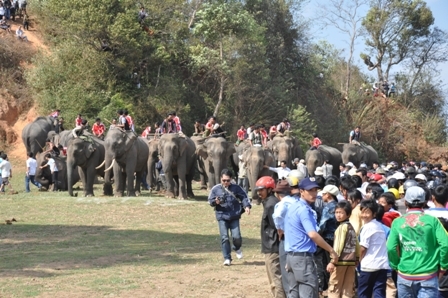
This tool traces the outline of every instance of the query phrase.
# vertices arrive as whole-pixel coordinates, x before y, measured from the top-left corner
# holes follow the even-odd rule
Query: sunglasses
[[[230,182],[232,180],[228,179],[222,179],[222,182]]]

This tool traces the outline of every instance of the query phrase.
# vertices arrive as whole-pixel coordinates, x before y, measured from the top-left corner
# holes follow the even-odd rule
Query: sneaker
[[[242,259],[243,258],[243,254],[241,249],[240,249],[236,251],[236,256],[238,259]]]
[[[230,259],[226,259],[223,264],[225,266],[230,266],[231,264],[231,260]]]

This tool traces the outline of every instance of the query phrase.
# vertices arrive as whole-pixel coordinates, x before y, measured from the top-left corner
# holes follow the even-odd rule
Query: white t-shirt
[[[387,251],[386,242],[386,236],[380,222],[373,220],[366,224],[361,228],[359,245],[365,247],[367,250],[365,255],[361,262],[361,271],[372,272],[377,271],[383,269],[390,269]]]
[[[11,170],[11,165],[9,161],[5,160],[3,160],[0,164],[1,173],[1,177],[4,178],[8,178],[10,176]]]
[[[28,158],[26,161],[27,171],[28,171],[28,175],[34,176],[36,173],[37,165],[37,161],[33,158]],[[28,169],[28,167],[29,168],[29,172]]]
[[[49,165],[51,172],[58,172],[58,169],[54,159],[52,158],[50,158],[47,163],[47,165]]]

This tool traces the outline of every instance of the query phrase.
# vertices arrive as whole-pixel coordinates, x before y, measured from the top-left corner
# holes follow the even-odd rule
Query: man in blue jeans
[[[215,213],[219,228],[221,240],[221,245],[224,261],[223,266],[230,266],[232,261],[231,254],[231,249],[229,235],[229,229],[231,234],[233,246],[232,248],[236,253],[237,258],[241,259],[243,256],[241,248],[242,244],[242,239],[240,231],[239,221],[242,213],[246,212],[249,216],[251,206],[250,202],[245,191],[238,185],[231,182],[232,174],[228,169],[224,169],[221,173],[221,183],[214,186],[211,191],[208,200],[211,206],[215,208]]]
[[[37,163],[35,159],[33,157],[33,153],[28,151],[27,156],[26,165],[26,169],[25,184],[26,192],[30,192],[30,185],[29,187],[30,182],[36,186],[40,189],[41,185],[33,179],[35,179],[35,176],[37,167]]]
[[[285,250],[287,254],[286,264],[287,268],[289,289],[288,298],[296,298],[300,297],[315,298],[319,297],[318,287],[319,285],[314,255],[316,251],[317,245],[329,252],[333,264],[338,262],[338,256],[334,250],[317,232],[317,225],[316,214],[310,205],[316,201],[317,193],[319,187],[314,178],[315,177],[302,179],[299,184],[300,198],[297,202],[292,204],[288,209],[285,221]]]

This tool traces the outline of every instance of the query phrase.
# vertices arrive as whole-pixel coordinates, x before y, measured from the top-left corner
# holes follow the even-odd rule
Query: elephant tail
[[[106,169],[105,168],[105,172],[106,172],[112,169],[115,162],[115,157],[112,161],[111,165]]]
[[[104,167],[104,165],[106,161],[105,160],[98,166],[94,168],[96,169],[100,169],[103,165]]]

